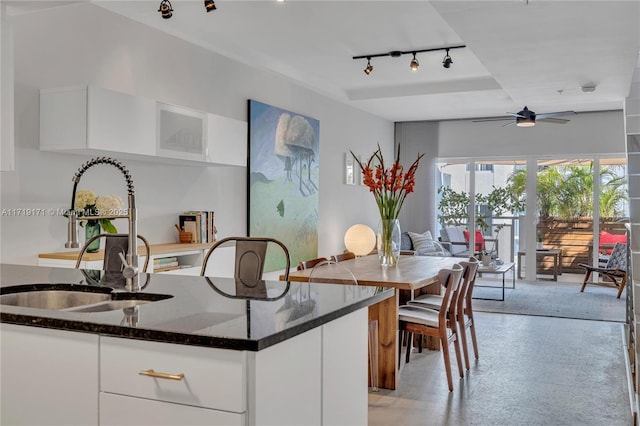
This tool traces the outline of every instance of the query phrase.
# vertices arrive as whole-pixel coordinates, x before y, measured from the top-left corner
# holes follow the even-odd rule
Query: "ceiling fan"
[[[535,126],[536,121],[558,124],[565,124],[570,121],[569,119],[555,118],[562,115],[577,114],[573,111],[566,111],[538,114],[533,111],[529,110],[526,105],[522,110],[517,113],[507,112],[509,117],[490,118],[488,119],[473,120],[473,122],[499,121],[510,120],[510,122],[502,126],[503,127],[510,126],[515,124],[519,127],[530,127]]]

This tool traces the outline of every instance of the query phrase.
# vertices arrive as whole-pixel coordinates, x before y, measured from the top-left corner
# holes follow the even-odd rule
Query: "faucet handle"
[[[138,272],[136,267],[134,267],[128,264],[124,255],[122,252],[118,252],[118,256],[119,256],[124,266],[124,268],[122,272],[124,277],[127,279],[130,279],[136,276]]]

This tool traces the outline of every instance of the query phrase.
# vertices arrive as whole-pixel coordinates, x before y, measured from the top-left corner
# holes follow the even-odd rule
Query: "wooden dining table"
[[[369,255],[340,262],[341,268],[334,265],[327,265],[313,272],[313,281],[337,284],[353,284],[353,278],[349,271],[354,275],[360,285],[390,287],[395,289],[395,297],[389,298],[369,307],[369,320],[378,320],[378,386],[386,389],[396,389],[398,384],[398,348],[401,343],[398,338],[398,306],[415,296],[422,293],[440,294],[438,275],[439,269],[450,268],[463,259],[451,257],[441,257],[401,255],[397,265],[392,267],[381,267],[377,255]],[[307,282],[312,268],[289,273],[289,280]],[[439,349],[439,342],[433,341],[427,343],[430,349]]]

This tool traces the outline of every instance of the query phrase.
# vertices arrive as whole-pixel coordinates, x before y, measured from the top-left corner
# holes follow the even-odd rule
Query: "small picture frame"
[[[364,174],[363,174],[361,169],[359,169],[358,172],[359,184],[363,186],[365,185],[364,182]],[[360,163],[365,166],[368,160],[365,156],[360,156]]]
[[[356,185],[356,170],[355,161],[353,157],[350,153],[345,153],[345,184],[350,185]]]

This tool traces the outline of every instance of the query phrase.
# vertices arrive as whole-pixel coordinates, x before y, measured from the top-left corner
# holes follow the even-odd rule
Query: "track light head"
[[[367,65],[365,69],[364,68],[364,72],[367,76],[368,75],[373,71],[373,67],[370,63],[370,58],[367,58]]]
[[[204,0],[204,7],[206,11],[206,12],[210,12],[216,10],[215,1],[213,0]]]
[[[169,0],[162,0],[159,7],[158,12],[160,12],[162,17],[162,18],[167,19],[171,18],[173,10],[171,4]]]
[[[416,58],[416,54],[415,52],[411,52],[413,53],[413,58],[410,63],[410,70],[413,72],[417,71],[419,67],[419,63],[417,59]]]
[[[452,59],[449,54],[449,50],[447,47],[446,52],[446,54],[443,60],[443,67],[449,69],[452,63],[453,63]]]

